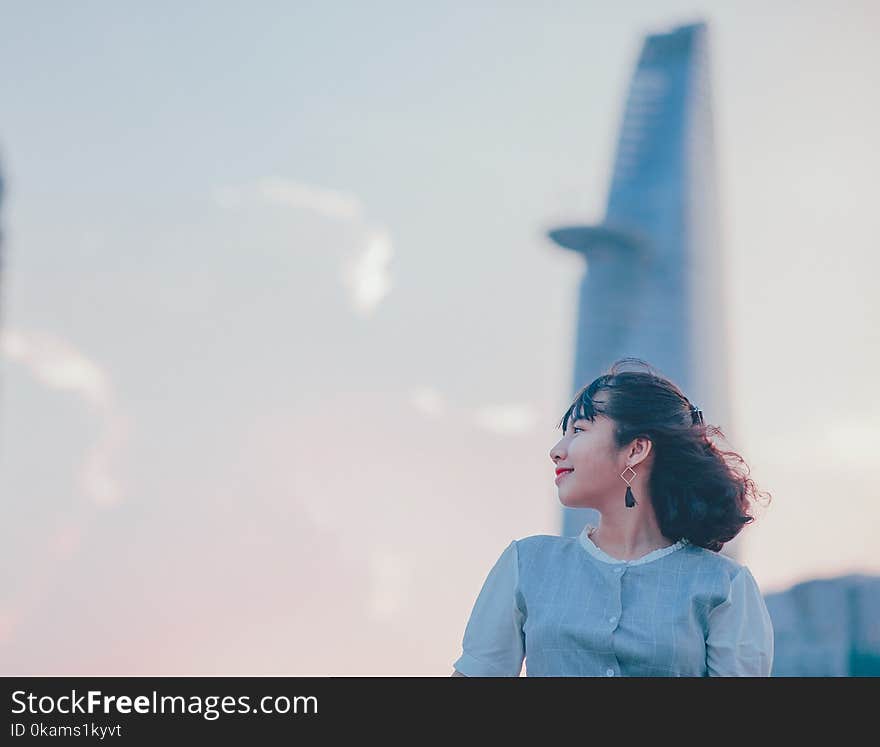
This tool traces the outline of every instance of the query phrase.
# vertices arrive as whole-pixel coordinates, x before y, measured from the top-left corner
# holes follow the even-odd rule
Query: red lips
[[[561,477],[573,471],[575,471],[571,469],[563,469],[557,471],[557,475],[554,481],[554,482],[559,483],[561,479]]]

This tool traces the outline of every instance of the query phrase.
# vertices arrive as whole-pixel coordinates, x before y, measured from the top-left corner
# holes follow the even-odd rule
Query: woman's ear
[[[650,439],[643,437],[637,437],[631,444],[629,454],[629,464],[634,467],[638,464],[643,463],[651,454],[653,445]]]

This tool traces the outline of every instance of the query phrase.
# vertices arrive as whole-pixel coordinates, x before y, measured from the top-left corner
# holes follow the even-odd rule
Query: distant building
[[[703,409],[706,422],[720,426],[731,439],[725,309],[722,280],[720,230],[717,217],[716,174],[706,25],[699,23],[646,37],[631,83],[618,142],[604,220],[598,225],[557,227],[548,234],[559,246],[585,255],[586,269],[580,288],[572,396],[621,356],[635,356],[648,361],[684,389],[691,400]],[[590,509],[563,508],[563,536],[576,535],[595,514]],[[736,539],[724,547],[725,554],[735,555]]]
[[[773,623],[775,647],[772,677],[880,676],[880,577],[863,574],[848,574],[831,578],[809,579],[781,592],[765,595],[765,601]]]

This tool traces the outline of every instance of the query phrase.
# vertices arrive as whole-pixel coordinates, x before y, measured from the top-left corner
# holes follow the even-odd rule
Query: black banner
[[[682,726],[694,717],[715,715],[722,720],[731,718],[737,703],[758,707],[765,703],[777,718],[784,716],[783,705],[797,695],[797,708],[791,715],[804,717],[811,693],[825,714],[835,704],[858,702],[876,695],[876,679],[746,678],[714,679],[567,678],[221,677],[3,677],[7,714],[3,743],[12,744],[38,738],[73,739],[111,744],[169,742],[173,744],[214,739],[246,743],[272,738],[323,738],[354,733],[363,737],[408,736],[417,741],[445,734],[463,737],[479,726],[491,728],[493,735],[512,734],[529,722],[553,729],[562,727],[589,728],[593,734],[604,727],[629,730],[672,721]]]

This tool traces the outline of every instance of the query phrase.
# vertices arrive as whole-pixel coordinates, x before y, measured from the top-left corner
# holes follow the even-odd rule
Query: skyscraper
[[[723,291],[707,28],[702,22],[646,37],[630,86],[618,141],[604,219],[599,225],[558,227],[548,233],[554,243],[585,256],[586,270],[580,285],[576,348],[572,396],[621,356],[644,358],[679,385],[693,402],[703,409],[706,422],[719,425],[731,437],[727,359],[727,329]],[[563,508],[563,536],[576,535],[590,517],[590,509]],[[724,547],[733,556],[736,540]]]

